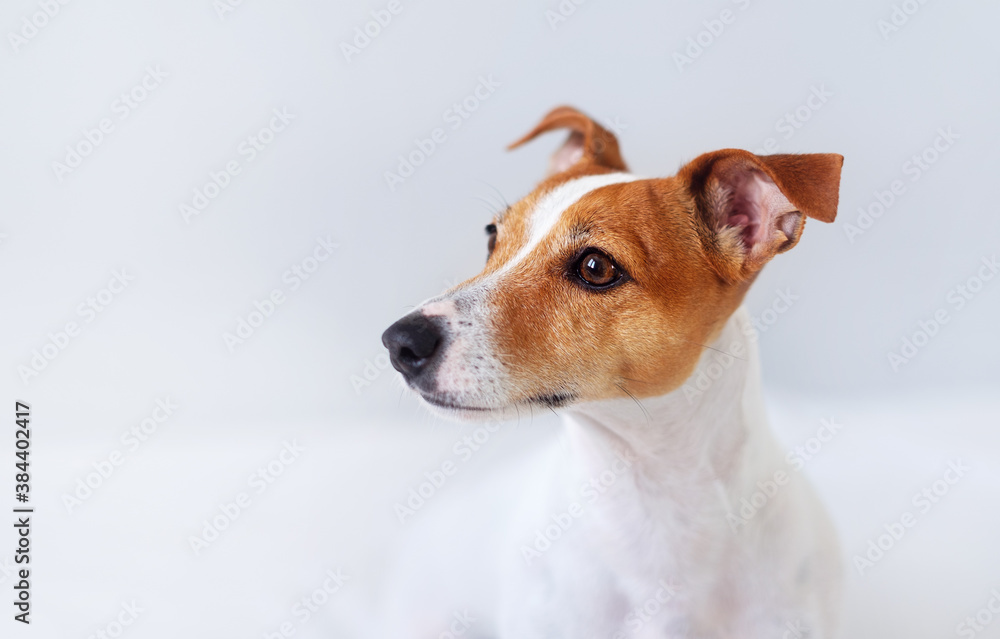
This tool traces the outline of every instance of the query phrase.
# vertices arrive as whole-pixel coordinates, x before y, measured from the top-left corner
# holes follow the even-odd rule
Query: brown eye
[[[596,250],[590,250],[585,253],[579,262],[576,270],[579,277],[588,285],[595,288],[606,288],[617,282],[621,277],[621,272],[608,255]]]
[[[495,248],[497,236],[497,229],[496,225],[491,223],[486,226],[486,232],[488,236],[488,255],[492,254]]]

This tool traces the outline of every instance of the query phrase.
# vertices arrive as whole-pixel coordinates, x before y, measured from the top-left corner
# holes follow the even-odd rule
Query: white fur
[[[547,453],[531,466],[492,476],[486,485],[451,493],[454,503],[435,495],[438,519],[425,515],[414,527],[412,563],[401,564],[401,580],[379,637],[427,639],[438,637],[456,611],[468,611],[479,620],[469,636],[526,639],[642,637],[738,638],[831,637],[837,609],[839,558],[835,536],[822,508],[801,476],[788,470],[766,424],[760,394],[755,337],[744,309],[731,316],[712,349],[706,349],[687,388],[637,402],[627,399],[573,405],[562,414],[571,454]],[[468,407],[508,407],[492,417],[511,417],[503,364],[494,352],[488,295],[535,253],[572,205],[597,188],[639,179],[623,172],[582,178],[565,183],[543,196],[531,215],[528,241],[507,264],[488,276],[423,304],[420,311],[447,320],[449,340],[435,379],[446,400]],[[732,516],[779,470],[789,478],[748,521],[734,526]],[[534,547],[541,530],[558,536],[543,553]],[[729,358],[723,367],[718,363],[719,351],[745,353],[746,359]],[[443,410],[448,416],[483,417],[481,412]],[[700,376],[713,380],[707,389],[692,382]],[[656,614],[635,614],[652,601]],[[579,517],[567,513],[580,506]]]
[[[505,605],[500,614],[500,637],[737,637],[745,639],[783,636],[790,623],[808,628],[809,638],[830,637],[838,593],[839,558],[833,530],[804,480],[790,470],[768,429],[761,400],[756,349],[747,314],[741,309],[730,321],[714,347],[725,352],[740,344],[749,357],[735,361],[700,395],[681,390],[637,403],[629,399],[584,404],[567,409],[563,422],[574,447],[571,460],[562,472],[561,488],[549,499],[547,524],[553,524],[552,513],[566,512],[571,501],[589,502],[583,486],[602,486],[582,516],[539,558],[519,562],[506,591]],[[749,499],[777,471],[785,471],[790,480],[745,524],[731,526],[726,516],[740,513],[741,499]],[[645,623],[625,612],[642,606],[667,584],[673,593]],[[717,361],[717,351],[706,350],[693,379]],[[530,534],[514,540],[522,549],[533,541]],[[631,462],[624,472],[617,472],[621,457]],[[546,615],[536,616],[531,608],[544,608]]]
[[[507,475],[496,474],[483,488],[469,486],[436,504],[439,521],[426,516],[414,530],[414,563],[404,565],[400,590],[388,596],[395,607],[379,637],[426,639],[440,635],[436,619],[446,620],[457,610],[469,609],[479,619],[471,636],[506,639],[618,637],[763,638],[796,637],[822,638],[832,636],[838,600],[839,556],[833,528],[802,476],[789,471],[766,423],[761,398],[755,339],[745,309],[730,318],[712,350],[705,351],[691,380],[717,364],[718,352],[736,349],[747,357],[731,361],[706,389],[695,395],[682,389],[637,403],[629,399],[581,404],[564,411],[564,426],[572,447],[570,455],[548,454],[527,468],[523,462]],[[726,518],[780,469],[790,478],[746,524],[732,527]],[[575,501],[586,507],[541,555],[526,562],[524,547],[532,548],[539,531],[557,524]],[[652,600],[655,614],[635,615]]]

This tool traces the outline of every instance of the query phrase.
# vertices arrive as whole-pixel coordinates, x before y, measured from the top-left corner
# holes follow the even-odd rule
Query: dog
[[[523,639],[644,637],[737,638],[827,638],[835,633],[841,576],[839,545],[823,506],[800,474],[787,472],[783,454],[767,426],[761,393],[755,334],[741,301],[766,262],[798,244],[808,217],[830,224],[836,217],[842,156],[834,154],[757,155],[736,148],[707,153],[684,165],[674,177],[644,179],[629,173],[614,135],[574,107],[559,107],[510,148],[517,147],[551,130],[568,129],[569,137],[552,158],[548,175],[529,195],[497,214],[487,227],[488,260],[483,272],[421,305],[388,328],[382,337],[393,367],[433,413],[460,420],[513,419],[535,407],[559,411],[571,453],[537,459],[528,474],[501,482],[477,496],[458,496],[450,521],[429,523],[417,547],[423,565],[400,563],[411,577],[399,593],[381,639],[466,636]],[[472,517],[470,511],[485,504],[489,515]]]

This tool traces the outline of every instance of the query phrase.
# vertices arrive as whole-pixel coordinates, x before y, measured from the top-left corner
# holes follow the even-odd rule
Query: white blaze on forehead
[[[613,184],[632,182],[642,178],[626,173],[611,173],[578,178],[567,182],[557,187],[541,198],[531,215],[530,224],[530,234],[527,242],[512,259],[507,262],[495,275],[503,274],[525,259],[542,241],[558,223],[567,209],[594,190]]]
[[[497,271],[471,284],[426,301],[418,307],[423,315],[442,317],[448,324],[447,330],[449,339],[438,366],[435,380],[437,389],[461,405],[476,406],[501,406],[507,404],[509,391],[506,368],[496,352],[490,318],[492,311],[487,301],[488,290],[498,285],[497,279],[528,257],[532,252],[554,229],[570,207],[594,190],[613,184],[632,182],[643,178],[625,173],[613,173],[579,178],[564,183],[541,197],[530,218],[528,240],[512,259]]]

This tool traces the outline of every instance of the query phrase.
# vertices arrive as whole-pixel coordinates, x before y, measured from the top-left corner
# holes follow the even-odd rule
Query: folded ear
[[[702,155],[681,169],[677,177],[686,183],[696,203],[699,231],[712,259],[725,279],[734,282],[749,278],[775,255],[790,249],[799,241],[807,216],[828,223],[834,221],[837,211],[840,175],[843,157],[836,154],[790,154],[758,156],[743,150],[728,149]]]
[[[526,135],[509,146],[508,150],[514,149],[544,133],[557,129],[566,128],[570,130],[570,135],[564,144],[551,158],[548,174],[560,173],[574,167],[587,165],[604,167],[624,172],[627,168],[621,157],[616,137],[580,111],[568,106],[560,106],[548,113],[538,125]]]

